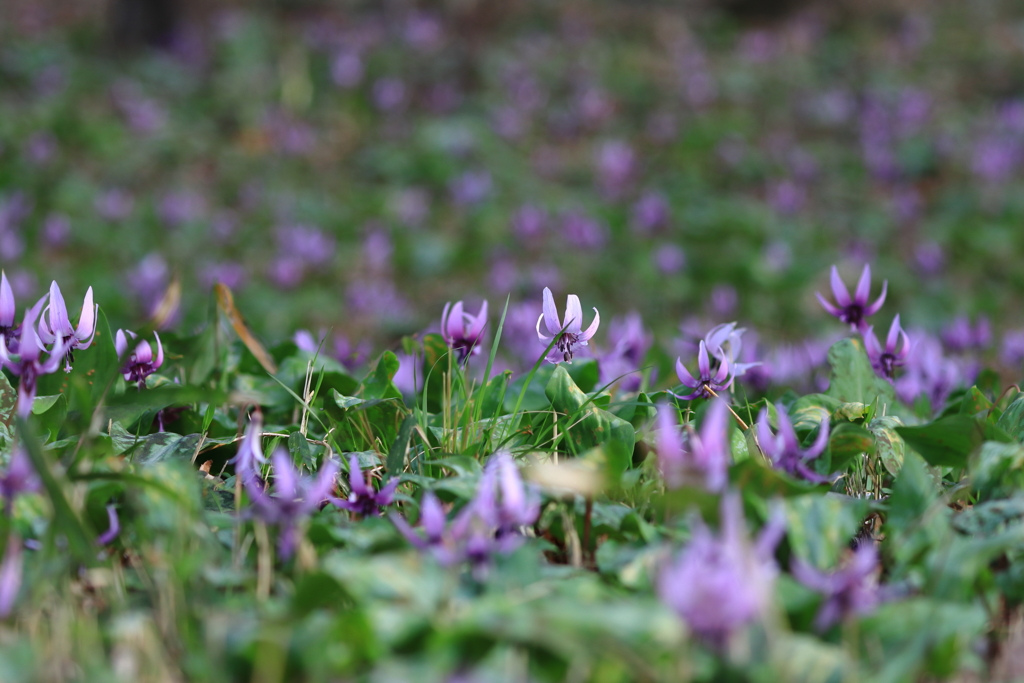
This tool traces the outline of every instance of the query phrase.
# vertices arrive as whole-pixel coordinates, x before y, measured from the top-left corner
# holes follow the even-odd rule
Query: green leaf
[[[417,423],[415,415],[408,415],[403,421],[399,429],[395,439],[390,446],[387,458],[387,473],[389,478],[401,474],[405,467],[406,461],[406,455],[409,442]]]
[[[892,385],[884,379],[877,376],[864,349],[863,344],[859,339],[849,338],[838,342],[831,347],[828,354],[828,362],[831,368],[830,385],[827,394],[843,403],[860,403],[868,405],[878,399],[882,405],[893,405],[896,401]]]
[[[863,454],[872,454],[875,450],[875,438],[873,434],[862,426],[847,422],[841,422],[832,429],[829,438],[829,444],[830,458],[829,469],[835,472],[841,472],[846,470],[852,461]]]
[[[883,465],[891,475],[896,476],[901,468],[906,448],[906,443],[896,430],[904,425],[901,419],[892,415],[873,418],[868,425],[868,429],[874,437],[877,454]]]
[[[631,464],[636,435],[633,426],[628,422],[594,405],[574,382],[565,368],[560,364],[554,370],[545,390],[545,394],[556,411],[567,416],[564,433],[577,455],[601,445],[605,453],[612,475],[617,479]]]
[[[870,505],[867,500],[831,493],[824,496],[807,495],[786,499],[787,535],[794,553],[803,560],[822,570],[830,570],[834,568],[868,513]]]
[[[986,441],[970,459],[968,467],[972,486],[978,492],[979,498],[983,500],[1006,497],[1024,489],[1024,446],[1018,443],[1005,443]]]
[[[979,416],[980,412],[986,414],[979,417],[987,418],[994,407],[993,403],[979,390],[977,386],[972,386],[965,395],[961,404],[959,413],[963,415],[974,416]]]
[[[294,432],[289,434],[287,442],[288,446],[288,450],[292,457],[293,462],[297,461],[312,471],[316,469],[311,448],[307,439],[301,432]]]
[[[401,394],[394,385],[392,381],[399,368],[399,359],[390,351],[385,351],[378,361],[374,370],[362,381],[362,396],[366,398],[389,399],[393,398],[401,400]]]
[[[1008,435],[996,426],[968,415],[949,415],[926,425],[911,427],[899,427],[895,429],[908,445],[919,453],[930,465],[966,468],[969,455],[987,439],[1006,442],[1011,440]]]
[[[200,434],[181,435],[169,432],[161,432],[140,437],[131,453],[131,462],[140,465],[148,465],[166,460],[190,460],[195,452],[201,438]]]
[[[1014,439],[1018,441],[1024,442],[1024,393],[1020,393],[1011,403],[997,420],[996,425],[1006,432]]]

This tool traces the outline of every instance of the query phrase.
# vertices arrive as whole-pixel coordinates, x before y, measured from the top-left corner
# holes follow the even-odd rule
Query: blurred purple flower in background
[[[948,395],[957,387],[970,385],[974,380],[977,370],[976,364],[945,357],[940,339],[922,330],[914,330],[911,334],[915,340],[914,353],[908,357],[904,372],[894,383],[899,400],[912,405],[919,396],[926,396],[933,410],[937,411],[942,408]]]
[[[526,240],[536,240],[543,236],[548,224],[548,214],[542,208],[529,204],[524,204],[512,215],[511,222],[512,231],[518,238]]]
[[[676,488],[693,483],[710,492],[719,492],[726,486],[731,455],[728,433],[729,410],[727,404],[722,399],[713,399],[705,416],[699,432],[695,432],[687,425],[688,432],[684,433],[678,422],[678,410],[670,404],[659,405],[656,422],[655,449],[659,468],[669,488]]]
[[[595,219],[579,211],[571,210],[561,216],[561,234],[569,244],[580,249],[593,250],[602,248],[607,243],[607,230],[605,226]]]
[[[358,51],[350,49],[341,49],[334,57],[331,63],[330,71],[333,82],[339,87],[348,89],[356,87],[362,80],[365,72],[362,58]]]
[[[685,268],[687,261],[684,250],[678,245],[671,243],[666,243],[655,249],[653,256],[653,261],[660,272],[665,275],[673,275],[678,273]]]
[[[487,322],[488,303],[485,299],[476,317],[463,311],[463,301],[459,301],[452,305],[446,302],[441,319],[441,333],[447,344],[459,353],[458,362],[463,363],[470,354],[476,355],[480,353],[482,336]]]
[[[698,517],[693,521],[691,539],[676,559],[662,570],[657,581],[658,596],[681,617],[695,633],[716,649],[724,649],[733,634],[765,614],[770,605],[778,569],[773,557],[774,550],[784,534],[784,518],[776,511],[753,543],[749,540],[739,494],[732,493],[721,498],[721,531],[716,537]]]
[[[821,421],[816,438],[808,448],[802,450],[799,440],[784,406],[777,402],[778,428],[777,433],[773,435],[770,427],[767,408],[761,409],[756,426],[759,445],[761,449],[775,467],[795,477],[815,483],[829,483],[831,478],[820,475],[809,468],[807,463],[821,455],[828,443],[829,437],[829,421],[827,417]]]
[[[400,482],[397,478],[393,478],[389,483],[379,490],[376,490],[366,482],[361,469],[358,457],[350,454],[349,461],[350,494],[348,499],[331,498],[330,502],[337,507],[342,508],[363,516],[379,515],[382,509],[391,504],[395,492]]]
[[[631,225],[634,233],[640,235],[649,235],[660,229],[668,226],[670,219],[670,208],[665,198],[658,192],[648,191],[633,205]]]
[[[119,329],[116,334],[115,341],[115,349],[119,358],[124,360],[121,371],[126,381],[135,382],[140,390],[145,388],[146,378],[160,368],[163,363],[164,355],[162,345],[158,334],[154,331],[157,349],[155,355],[149,342],[141,339],[129,353],[129,337],[133,342],[137,337],[135,332]]]
[[[129,217],[134,209],[134,200],[129,193],[122,189],[114,188],[100,193],[94,201],[93,206],[102,219],[113,221],[120,221]]]
[[[493,183],[490,173],[484,170],[471,170],[465,172],[452,181],[449,187],[453,202],[459,206],[470,207],[481,203],[489,197],[492,191]]]
[[[872,542],[861,542],[851,556],[847,564],[831,573],[825,573],[798,559],[794,559],[791,565],[792,574],[801,583],[812,590],[822,594],[825,599],[815,618],[814,625],[818,631],[824,631],[833,625],[852,616],[870,614],[888,595],[879,587],[876,576],[879,570],[878,553]]]
[[[871,280],[870,264],[865,264],[854,295],[852,299],[845,285],[839,276],[836,266],[832,265],[831,276],[831,287],[836,304],[829,303],[819,292],[814,293],[827,312],[850,326],[853,331],[862,331],[867,328],[866,319],[876,313],[884,303],[887,291],[887,281],[884,281],[881,293],[875,301],[869,304]]]
[[[941,337],[943,344],[947,350],[954,353],[975,352],[984,351],[990,347],[992,342],[991,326],[988,318],[981,316],[973,326],[968,316],[959,316],[950,323],[944,327],[941,333]]]
[[[620,390],[627,392],[639,391],[643,378],[638,370],[653,342],[653,336],[644,328],[640,314],[634,311],[626,315],[614,318],[608,326],[607,340],[612,350],[600,356],[600,384],[605,385],[618,380]]]
[[[9,518],[13,513],[13,505],[17,496],[27,493],[33,493],[40,490],[41,483],[30,459],[22,444],[18,442],[12,450],[6,467],[0,474],[0,496],[3,500],[5,513]]]
[[[372,89],[372,101],[379,111],[390,113],[397,112],[405,108],[407,95],[405,83],[401,79],[394,77],[385,77],[374,82]]]
[[[167,228],[178,228],[184,224],[199,220],[206,211],[206,202],[202,195],[193,190],[180,190],[166,193],[160,200],[157,209],[158,216]]]
[[[606,193],[612,196],[618,196],[632,180],[636,165],[636,155],[632,147],[626,142],[622,140],[611,140],[603,143],[599,146],[595,155],[595,165],[599,184]]]
[[[904,365],[911,350],[910,339],[900,324],[900,317],[898,313],[892,321],[886,340],[885,348],[883,349],[873,331],[873,326],[868,328],[864,333],[865,349],[873,367],[880,376],[892,380],[895,375],[895,369]]]

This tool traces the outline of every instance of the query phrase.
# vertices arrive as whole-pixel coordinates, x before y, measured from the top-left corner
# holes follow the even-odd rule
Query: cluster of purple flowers
[[[30,414],[39,376],[55,372],[63,364],[65,372],[71,372],[74,350],[89,348],[96,333],[96,318],[98,307],[93,304],[93,295],[91,286],[87,291],[77,326],[72,325],[64,300],[56,282],[52,283],[49,293],[27,310],[20,325],[16,323],[16,303],[6,275],[0,276],[0,364],[19,377],[17,412],[25,418]],[[43,360],[44,351],[48,356]]]
[[[431,554],[439,563],[447,566],[469,562],[478,579],[485,574],[494,556],[511,552],[522,543],[521,528],[532,525],[537,520],[540,510],[539,498],[522,480],[512,455],[506,451],[498,451],[490,457],[484,469],[476,495],[450,522],[442,505],[433,493],[428,491],[424,494],[421,505],[420,521],[423,534],[419,534],[398,514],[393,513],[389,516],[401,533],[416,547]]]

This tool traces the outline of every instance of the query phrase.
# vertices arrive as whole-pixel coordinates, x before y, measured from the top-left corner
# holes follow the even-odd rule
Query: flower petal
[[[843,314],[844,310],[828,301],[819,293],[815,291],[815,296],[828,313],[833,316],[839,317]]]
[[[709,356],[705,342],[702,339],[699,344],[698,361],[699,376],[701,381],[708,381],[711,376],[711,369]]]
[[[580,344],[586,345],[589,340],[594,336],[600,324],[600,316],[598,310],[594,307],[595,318],[587,329],[579,337]]]
[[[869,306],[865,307],[863,315],[866,317],[873,315],[878,312],[884,303],[887,295],[887,280],[884,281],[881,293],[874,303]]]
[[[582,308],[578,296],[574,294],[569,294],[567,298],[564,323],[567,333],[579,335],[582,328]]]
[[[459,339],[463,337],[465,328],[464,319],[463,303],[460,299],[451,308],[444,331],[445,339],[450,340]]]
[[[837,268],[834,264],[831,269],[830,282],[835,300],[840,307],[845,307],[850,305],[852,301],[848,291],[845,285],[839,276]]]
[[[695,389],[700,386],[701,383],[695,379],[681,362],[681,358],[677,358],[676,367],[677,376],[682,384]]]
[[[895,354],[897,342],[899,341],[899,336],[902,331],[900,323],[900,315],[898,314],[894,317],[887,336],[885,351],[891,354]]]
[[[488,301],[484,299],[479,312],[475,318],[472,318],[469,326],[465,333],[466,338],[476,341],[478,341],[487,322],[488,306]]]
[[[0,327],[13,327],[15,323],[16,313],[16,305],[12,290],[4,272],[0,271]]]
[[[90,286],[87,291],[80,316],[78,327],[75,329],[74,336],[77,341],[77,348],[82,349],[88,348],[91,343],[96,331],[96,323],[98,311],[98,306],[94,305],[93,300],[93,288]]]
[[[562,328],[552,294],[550,288],[544,287],[543,294],[542,316],[549,334],[549,338],[554,336],[560,333]]]
[[[351,492],[357,495],[367,495],[373,492],[367,486],[360,467],[357,456],[351,455],[349,461],[349,472],[350,488]]]
[[[58,336],[73,336],[74,330],[70,322],[65,302],[56,281],[52,281],[50,291],[48,310],[49,316],[49,331]]]
[[[871,273],[870,264],[865,264],[854,295],[854,302],[862,306],[866,306],[869,300],[871,280]]]

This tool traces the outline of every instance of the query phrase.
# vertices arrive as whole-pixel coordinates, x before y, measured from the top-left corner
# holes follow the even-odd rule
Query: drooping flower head
[[[398,479],[394,478],[380,490],[376,490],[366,482],[359,464],[358,456],[350,455],[349,462],[350,494],[348,499],[331,498],[330,502],[340,508],[345,509],[363,516],[379,515],[381,510],[391,504],[396,489],[399,483]]]
[[[862,542],[843,567],[829,573],[823,572],[797,559],[792,562],[791,569],[793,575],[800,583],[826,597],[815,618],[814,625],[818,631],[824,631],[834,624],[855,615],[864,615],[871,612],[890,595],[877,584],[878,555],[874,543]]]
[[[609,327],[608,341],[614,348],[600,357],[600,384],[608,384],[618,380],[620,388],[625,392],[639,391],[643,379],[637,371],[652,343],[651,335],[644,327],[639,313],[631,312],[625,316],[613,319]]]
[[[714,647],[724,648],[733,634],[765,613],[770,604],[778,569],[773,557],[774,550],[784,533],[784,518],[777,509],[754,543],[748,537],[739,495],[732,493],[723,497],[721,504],[721,529],[718,535],[713,534],[699,518],[695,520],[690,541],[677,558],[663,570],[658,578],[657,589],[660,598],[680,616],[698,636]]]
[[[301,521],[319,507],[322,502],[328,499],[335,485],[335,479],[339,469],[337,460],[326,458],[315,478],[301,476],[294,466],[291,456],[282,445],[271,455],[272,471],[272,485],[265,487],[255,472],[255,465],[263,458],[259,443],[262,425],[258,416],[253,417],[236,457],[236,472],[252,502],[255,514],[265,523],[277,525],[279,529],[278,549],[283,558],[291,557],[296,544],[296,530]]]
[[[480,354],[483,332],[487,322],[488,303],[485,299],[476,317],[463,311],[463,301],[458,301],[453,305],[447,302],[442,313],[441,324],[442,336],[448,345],[459,353],[458,359],[461,364],[470,355]]]
[[[59,341],[64,348],[65,358],[65,372],[71,372],[74,350],[89,348],[96,333],[96,320],[99,306],[93,304],[93,289],[89,287],[85,296],[77,327],[72,326],[65,303],[58,285],[54,280],[50,286],[49,301],[44,312],[44,317],[39,323],[38,334],[44,344],[54,344]]]
[[[682,363],[681,358],[677,358],[676,369],[678,378],[682,384],[694,390],[690,393],[682,396],[670,392],[679,399],[688,400],[699,398],[710,398],[719,392],[728,390],[734,381],[729,360],[724,357],[720,360],[717,368],[713,369],[705,340],[699,342],[698,359],[699,376],[695,379]]]
[[[900,317],[898,313],[892,322],[887,336],[885,348],[883,349],[873,331],[873,325],[864,332],[865,349],[873,367],[879,375],[891,380],[895,374],[895,369],[904,365],[911,349],[910,339],[900,324]]]
[[[18,392],[17,413],[26,419],[30,414],[37,387],[37,380],[40,375],[49,374],[57,370],[68,349],[67,343],[59,339],[54,342],[45,361],[40,361],[43,347],[36,334],[35,324],[45,299],[42,299],[26,312],[21,328],[21,336],[18,355],[9,354],[6,340],[0,341],[0,363],[20,378]]]
[[[508,451],[502,450],[491,455],[484,470],[474,504],[478,514],[496,528],[496,533],[499,537],[511,534],[521,527],[533,524],[539,515],[539,501],[534,493],[525,486],[512,456]]]
[[[660,469],[669,488],[678,488],[692,482],[698,482],[701,487],[712,492],[721,491],[727,482],[731,453],[728,435],[728,405],[722,399],[713,399],[699,431],[683,432],[677,420],[676,410],[666,403],[659,407],[656,424],[655,451]]]
[[[831,276],[831,287],[836,304],[829,302],[819,293],[815,293],[817,298],[826,311],[851,327],[855,331],[863,331],[866,327],[866,319],[879,311],[885,300],[887,291],[887,281],[884,281],[881,293],[875,301],[869,304],[871,280],[870,264],[865,264],[853,298],[839,276],[836,266],[832,265]]]
[[[154,332],[157,349],[155,357],[151,346],[147,340],[141,340],[129,354],[129,336],[133,341],[138,336],[132,331],[119,329],[115,338],[115,348],[119,358],[124,359],[121,371],[126,381],[136,382],[139,389],[144,388],[147,377],[155,372],[162,365],[164,357],[161,341],[158,334]]]
[[[829,422],[827,417],[822,420],[815,441],[806,449],[801,449],[799,440],[786,411],[782,403],[777,403],[778,429],[776,434],[772,433],[769,422],[767,409],[761,409],[756,427],[758,440],[761,449],[775,467],[795,477],[815,483],[827,483],[832,480],[811,470],[807,463],[816,458],[824,451],[829,439]]]
[[[543,312],[537,321],[536,330],[541,341],[548,343],[555,338],[555,344],[547,358],[549,362],[556,363],[562,361],[571,362],[577,346],[586,346],[588,342],[595,334],[600,324],[600,315],[594,307],[595,317],[587,330],[582,331],[583,312],[579,299],[575,294],[568,294],[564,322],[560,320],[550,288],[545,287],[543,291]],[[548,334],[541,333],[541,322],[543,322]]]

